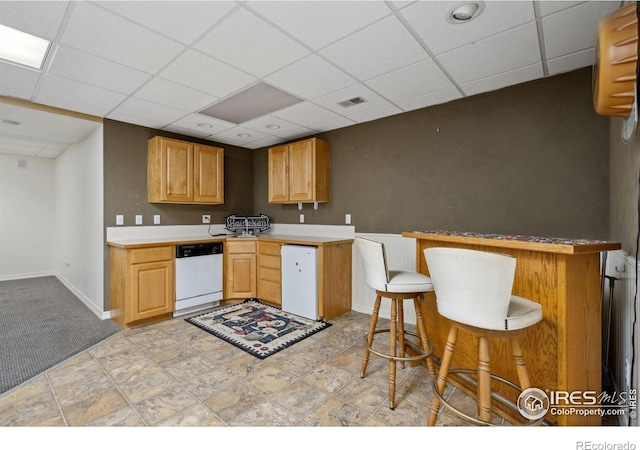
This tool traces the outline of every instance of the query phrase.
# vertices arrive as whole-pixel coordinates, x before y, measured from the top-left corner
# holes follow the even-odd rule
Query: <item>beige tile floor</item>
[[[78,427],[211,426],[240,426],[403,427],[425,426],[432,397],[431,385],[425,367],[398,369],[395,411],[388,408],[388,362],[372,355],[365,379],[358,376],[370,316],[352,311],[331,321],[331,327],[264,360],[256,358],[217,338],[179,318],[120,332],[24,384],[0,396],[0,426]],[[456,389],[450,389],[451,401],[473,408],[473,401]],[[438,425],[463,425],[458,419],[441,412]]]

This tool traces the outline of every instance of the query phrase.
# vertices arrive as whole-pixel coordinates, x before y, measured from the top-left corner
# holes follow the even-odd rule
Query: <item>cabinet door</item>
[[[281,305],[282,292],[281,291],[281,260],[280,251],[282,243],[276,242],[272,242],[258,241],[258,259],[257,264],[258,270],[257,297],[270,303],[279,306]]]
[[[159,261],[131,265],[131,300],[127,308],[129,308],[127,322],[148,318],[172,312],[174,301],[174,286],[173,265],[173,261]]]
[[[223,179],[224,167],[223,156],[224,152],[222,148],[194,145],[194,201],[205,203],[224,203],[224,186]]]
[[[288,179],[289,167],[289,157],[288,146],[280,146],[278,147],[270,148],[268,152],[268,181],[269,203],[276,203],[287,202],[289,199],[289,183]]]
[[[226,275],[225,298],[256,298],[256,253],[251,254],[231,254],[227,256],[225,271]]]
[[[293,202],[314,201],[314,193],[313,189],[315,181],[314,178],[314,144],[312,140],[307,140],[294,143],[289,145],[289,201]]]
[[[161,141],[162,157],[162,168],[161,187],[162,199],[166,201],[187,202],[193,201],[193,145],[189,143],[175,140],[164,139]]]

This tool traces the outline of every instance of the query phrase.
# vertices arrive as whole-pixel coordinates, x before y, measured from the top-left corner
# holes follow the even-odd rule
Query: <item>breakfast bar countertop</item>
[[[316,246],[327,244],[336,244],[344,242],[353,242],[352,238],[319,236],[290,235],[265,233],[251,237],[239,237],[227,234],[193,237],[193,236],[181,238],[182,237],[148,238],[116,239],[107,241],[108,245],[121,248],[139,248],[156,246],[161,245],[173,245],[194,244],[208,242],[217,242],[231,240],[267,240],[292,244]]]
[[[426,239],[451,243],[472,244],[494,247],[508,248],[544,252],[570,254],[594,253],[621,249],[621,243],[612,241],[531,236],[523,235],[512,235],[472,232],[465,232],[442,230],[428,230],[424,231],[403,232],[402,236],[420,239]]]

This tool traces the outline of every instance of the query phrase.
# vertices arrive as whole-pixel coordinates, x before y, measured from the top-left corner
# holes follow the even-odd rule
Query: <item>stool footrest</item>
[[[475,417],[469,415],[457,408],[447,401],[437,388],[437,382],[438,378],[437,376],[432,380],[433,390],[435,394],[439,399],[442,405],[456,416],[461,419],[471,424],[483,426],[496,426],[495,424],[481,420]],[[490,374],[491,379],[507,385],[521,393],[522,389],[517,385],[509,380],[494,374]],[[468,374],[477,374],[477,369],[461,368],[453,368],[448,371],[448,375],[465,373]],[[542,424],[544,417],[524,423],[521,426],[536,426]],[[514,409],[516,409],[515,405],[510,405]],[[492,392],[492,398],[495,398]]]
[[[373,349],[373,341],[371,346],[367,345],[368,350],[375,355],[389,360],[393,360],[403,362],[411,362],[423,360],[431,356],[434,350],[434,347],[430,340],[428,343],[429,351],[424,353],[424,349],[420,347],[416,344],[410,341],[409,341],[404,344],[410,346],[419,353],[413,356],[406,356],[402,357],[398,356],[393,356]],[[374,334],[385,333],[389,333],[390,329],[386,328],[384,329],[379,329],[374,331]],[[414,336],[412,337],[421,338],[418,334],[410,331],[404,330],[405,335]]]

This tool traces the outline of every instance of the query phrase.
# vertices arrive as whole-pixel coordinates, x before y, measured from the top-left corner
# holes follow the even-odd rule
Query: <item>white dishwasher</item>
[[[176,246],[175,274],[176,301],[174,317],[217,306],[222,298],[223,282],[223,244],[219,242],[181,245]]]
[[[281,249],[282,287],[282,310],[297,315],[314,320],[318,320],[317,295],[317,247],[297,245],[283,245]]]

